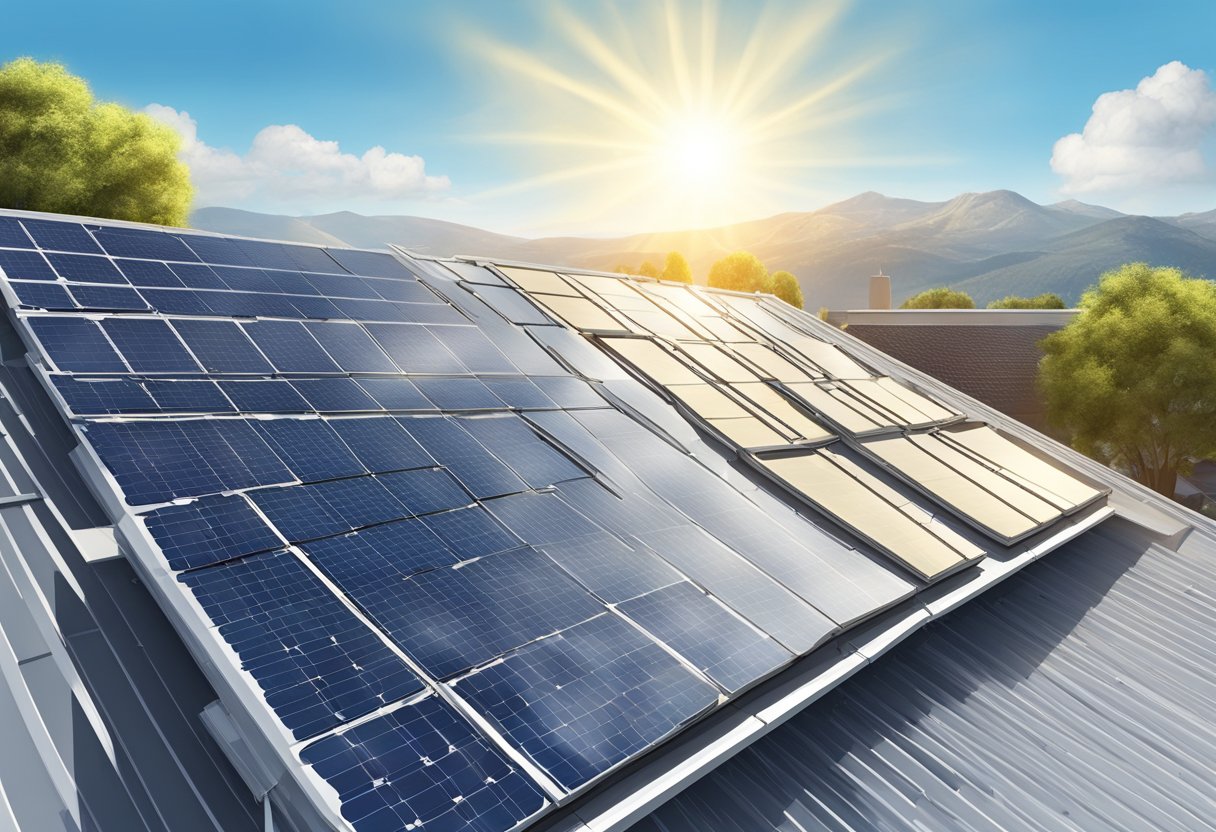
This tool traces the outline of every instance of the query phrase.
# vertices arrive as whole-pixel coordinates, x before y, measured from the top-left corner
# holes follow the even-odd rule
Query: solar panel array
[[[968,524],[1013,538],[1090,500],[1086,485],[889,379],[884,379],[756,303],[603,277],[400,260],[386,253],[281,244],[175,231],[0,216],[0,261],[5,296],[48,390],[98,462],[115,516],[135,517],[141,534],[131,553],[161,589],[181,600],[165,607],[228,659],[221,672],[250,695],[228,707],[263,708],[281,730],[269,738],[316,799],[357,830],[514,828],[574,795],[842,631],[983,554]],[[741,486],[644,422],[616,396],[626,388],[590,382],[569,369],[607,356],[625,363],[713,435],[741,449],[774,483],[803,495],[857,537],[855,547],[761,491]],[[926,509],[929,499],[952,507],[965,524]],[[567,325],[589,334],[600,350],[570,338]]]

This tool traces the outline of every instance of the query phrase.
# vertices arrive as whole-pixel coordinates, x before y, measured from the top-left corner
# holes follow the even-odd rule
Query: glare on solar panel
[[[703,384],[706,380],[699,376],[683,361],[670,350],[647,338],[633,338],[605,337],[600,340],[642,373],[660,385],[685,384]]]
[[[629,330],[606,311],[586,298],[541,294],[532,294],[532,299],[554,314],[558,318],[577,330],[586,331],[620,332]]]
[[[556,273],[548,271],[504,266],[498,268],[519,287],[530,293],[540,293],[577,297],[578,293],[565,279]]]

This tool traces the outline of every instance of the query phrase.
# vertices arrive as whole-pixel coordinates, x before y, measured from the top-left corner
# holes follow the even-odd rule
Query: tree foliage
[[[771,275],[772,293],[789,304],[799,309],[803,309],[803,298],[800,285],[796,277],[788,271],[777,271]]]
[[[649,260],[646,260],[638,267],[637,274],[641,276],[656,278],[660,276],[660,270],[654,263]]]
[[[766,292],[771,290],[770,279],[766,267],[755,255],[745,251],[736,251],[720,259],[712,265],[708,278],[708,286],[742,292]]]
[[[691,268],[686,258],[680,252],[672,251],[667,254],[661,277],[665,280],[675,281],[692,284],[693,280]]]
[[[907,299],[900,305],[900,309],[973,309],[975,305],[973,299],[965,292],[950,289],[945,286],[924,291]]]
[[[988,304],[988,309],[1066,309],[1065,301],[1057,293],[1044,293],[1033,297],[1023,297],[1011,295]]]
[[[0,67],[0,207],[94,216],[171,225],[185,225],[192,195],[188,169],[177,158],[181,140],[175,131],[149,117],[113,103],[96,103],[86,81],[69,73],[62,65],[21,58]]]
[[[1051,422],[1070,433],[1075,448],[1128,472],[1131,476],[1162,494],[1173,496],[1177,473],[1186,470],[1189,459],[1216,456],[1216,283],[1190,278],[1178,270],[1135,263],[1104,274],[1097,288],[1086,292],[1081,301],[1082,314],[1042,342],[1046,356],[1040,364],[1039,383]]]

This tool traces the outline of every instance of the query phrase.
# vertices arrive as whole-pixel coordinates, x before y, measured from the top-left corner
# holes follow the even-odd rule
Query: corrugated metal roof
[[[834,830],[1190,830],[1216,828],[1216,673],[1216,538],[1193,530],[1176,553],[1158,543],[1142,528],[1121,519],[1092,530],[921,632],[634,826],[635,832],[740,832]]]

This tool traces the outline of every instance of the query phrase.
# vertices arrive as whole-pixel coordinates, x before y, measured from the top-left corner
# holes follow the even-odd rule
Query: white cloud
[[[1073,193],[1104,191],[1128,191],[1181,183],[1196,183],[1210,177],[1203,149],[1216,132],[1216,95],[1204,71],[1192,69],[1177,60],[1160,67],[1153,75],[1142,79],[1134,90],[1120,90],[1099,95],[1082,133],[1066,135],[1055,143],[1051,160],[1052,169],[1066,180],[1062,190]]]
[[[187,112],[158,104],[149,104],[144,112],[176,130],[184,141],[180,156],[190,167],[198,206],[219,205],[265,209],[313,210],[317,208],[337,209],[346,205],[434,197],[450,188],[449,177],[427,175],[423,158],[389,151],[378,145],[359,156],[343,152],[336,141],[321,141],[295,125],[271,125],[258,132],[244,156],[227,149],[213,147],[198,138],[197,122]]]

